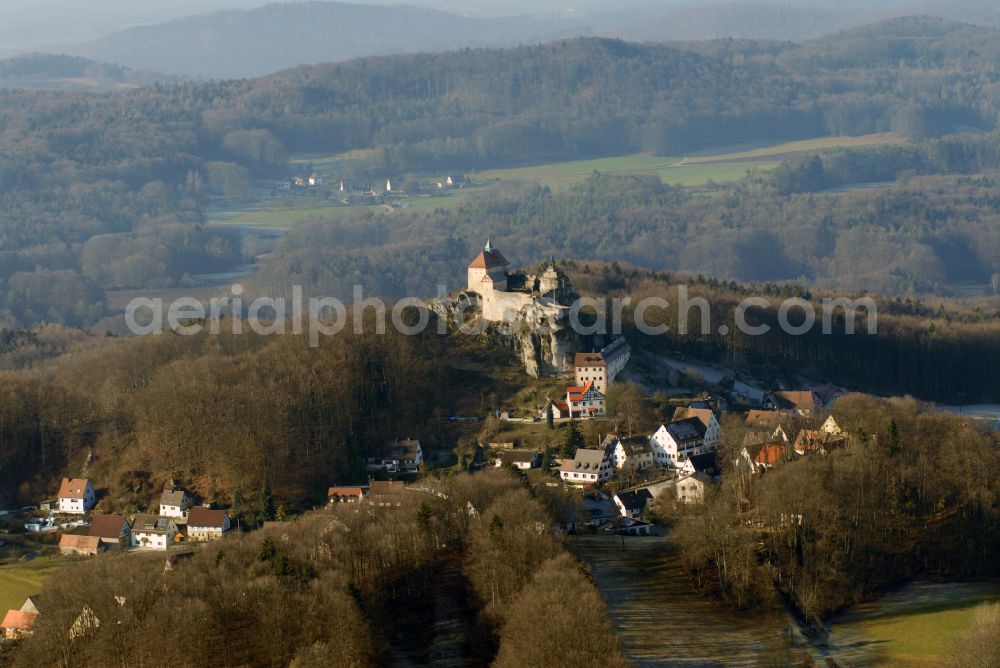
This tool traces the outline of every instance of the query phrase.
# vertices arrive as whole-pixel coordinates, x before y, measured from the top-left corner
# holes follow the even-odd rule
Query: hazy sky
[[[229,8],[250,8],[268,4],[268,0],[0,0],[0,51],[43,49],[48,46],[89,39],[139,24],[162,22],[187,15]],[[473,15],[531,14],[554,16],[580,16],[597,11],[626,9],[630,6],[673,8],[701,4],[720,4],[731,0],[362,0],[361,4],[409,4]],[[786,4],[798,6],[814,6],[882,8],[917,1],[913,0],[734,0],[759,4]]]

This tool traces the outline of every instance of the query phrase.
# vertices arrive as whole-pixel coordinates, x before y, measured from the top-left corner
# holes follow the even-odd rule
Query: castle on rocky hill
[[[572,302],[573,294],[569,280],[555,265],[554,260],[547,263],[539,275],[520,272],[508,272],[509,263],[499,250],[495,249],[489,239],[484,249],[468,267],[468,292],[477,294],[480,300],[482,319],[491,322],[509,322],[522,316],[527,312],[548,319],[562,320]]]

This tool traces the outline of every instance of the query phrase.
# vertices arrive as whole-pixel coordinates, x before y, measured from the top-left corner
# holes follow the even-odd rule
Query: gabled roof
[[[89,484],[89,479],[63,478],[57,498],[83,499],[86,489]]]
[[[749,410],[745,422],[746,426],[762,426],[775,427],[779,425],[783,415],[777,411],[767,410]]]
[[[139,514],[134,517],[131,530],[135,533],[145,533],[166,534],[172,527],[176,528],[176,524],[173,519],[169,517],[149,514]]]
[[[716,453],[712,452],[692,455],[688,458],[696,473],[703,473],[707,475],[714,476],[721,473]]]
[[[470,264],[469,268],[487,269],[498,268],[510,265],[510,262],[497,250],[493,248],[489,239],[484,249]]]
[[[388,441],[384,443],[384,449],[390,453],[393,458],[415,460],[419,451],[422,451],[419,440],[413,439],[401,440],[397,439],[392,441]]]
[[[225,510],[215,510],[203,507],[192,507],[188,514],[188,527],[203,527],[220,528],[224,527],[227,514]]]
[[[801,390],[797,391],[781,390],[769,394],[766,398],[772,399],[778,408],[791,409],[813,409],[816,405],[816,394],[811,390]]]
[[[327,498],[340,497],[354,497],[361,498],[364,494],[362,487],[358,486],[348,487],[350,486],[333,486],[328,489]]]
[[[666,429],[674,440],[678,443],[701,439],[704,438],[706,430],[705,426],[700,419],[693,417],[672,422],[666,425]]]
[[[121,535],[123,527],[126,522],[124,516],[114,515],[96,515],[92,518],[92,522],[87,535],[100,538],[113,539],[118,539]]]
[[[598,395],[600,392],[593,388],[594,382],[590,381],[582,386],[571,386],[567,387],[568,401],[575,403],[583,400],[587,393],[593,389]]]
[[[369,488],[370,495],[399,494],[404,492],[406,486],[404,482],[400,481],[372,481]]]
[[[601,353],[576,353],[574,360],[574,366],[577,367],[600,366],[607,366],[604,357]]]
[[[526,450],[514,450],[501,452],[498,457],[502,463],[506,464],[517,463],[527,463],[534,462],[539,455],[537,452]]]
[[[763,446],[754,458],[754,463],[766,466],[772,466],[783,459],[788,451],[784,445],[773,443],[763,444]]]
[[[64,534],[60,539],[59,548],[90,549],[96,549],[100,544],[100,537],[88,535],[68,534]]]
[[[841,434],[835,434],[820,430],[810,430],[802,429],[797,436],[794,445],[796,452],[801,453],[820,451],[826,452],[833,449],[841,448],[846,446],[846,438]]]
[[[31,629],[39,615],[34,613],[17,610],[8,610],[0,624],[0,628],[23,631],[26,631]]]
[[[583,471],[598,471],[606,456],[606,451],[603,449],[597,449],[579,448],[576,453],[575,457],[572,461],[570,467],[564,470],[585,472]]]
[[[638,490],[633,491],[619,492],[615,496],[625,509],[642,511],[648,502],[653,498],[648,489],[643,488]]]
[[[631,456],[645,454],[652,454],[653,450],[647,438],[643,437],[631,437],[633,438],[619,439],[619,442],[627,456]]]
[[[181,507],[192,503],[191,495],[184,489],[173,488],[164,490],[161,495],[160,504],[165,505]]]
[[[694,408],[689,406],[687,407],[681,407],[677,409],[674,415],[674,420],[696,418],[700,420],[707,429],[711,422],[715,417],[713,411],[707,408]]]

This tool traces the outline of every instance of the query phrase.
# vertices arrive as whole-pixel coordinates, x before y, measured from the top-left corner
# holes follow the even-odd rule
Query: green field
[[[689,187],[702,187],[709,184],[739,181],[752,172],[768,172],[790,155],[810,151],[902,143],[902,139],[890,134],[874,134],[862,136],[824,137],[783,143],[754,143],[720,147],[682,157],[639,154],[488,170],[471,173],[470,177],[477,185],[459,190],[438,191],[431,196],[405,198],[406,209],[395,209],[385,205],[354,205],[350,210],[367,210],[388,215],[401,211],[429,212],[438,209],[454,209],[483,193],[487,193],[506,182],[527,182],[549,187],[554,191],[564,191],[585,180],[595,171],[607,174],[654,174],[667,184]],[[316,200],[297,202],[293,198],[276,206],[272,200],[257,208],[246,206],[209,213],[208,220],[213,223],[286,229],[303,220],[334,217],[349,207],[319,204]],[[355,151],[336,155],[296,156],[290,163],[301,167],[312,166],[333,181],[344,164],[370,155],[372,151]],[[427,175],[425,181],[432,182],[441,175]]]
[[[902,139],[890,134],[874,134],[861,136],[825,137],[773,144],[758,143],[716,148],[683,158],[657,156],[642,154],[518,167],[477,172],[471,176],[478,181],[533,181],[556,190],[563,190],[585,179],[595,171],[602,173],[622,173],[655,174],[667,183],[692,187],[703,186],[711,182],[730,182],[742,179],[752,170],[770,171],[791,154],[834,148],[847,148],[902,143]]]
[[[836,647],[862,647],[861,655],[855,656],[847,649],[844,653],[835,652],[836,657],[867,665],[890,666],[934,666],[940,664],[956,634],[968,627],[975,607],[983,603],[1000,601],[1000,584],[981,584],[929,585],[912,585],[877,602],[858,606],[848,614],[845,620],[834,624],[831,640]]]
[[[0,567],[0,616],[8,610],[20,608],[26,598],[39,593],[44,583],[51,575],[65,566],[70,560],[58,555],[39,557],[31,562],[21,563]]]
[[[686,164],[695,164],[728,160],[749,160],[758,159],[762,160],[773,159],[790,154],[840,148],[855,148],[906,143],[904,139],[889,132],[857,136],[830,136],[775,144],[771,143],[756,143],[717,148],[691,154],[686,160]]]
[[[332,216],[338,211],[343,211],[344,207],[340,206],[320,206],[310,205],[302,208],[288,207],[279,207],[255,209],[245,209],[215,212],[208,215],[208,222],[216,224],[253,226],[283,229],[292,227],[295,223],[312,218],[324,218]]]

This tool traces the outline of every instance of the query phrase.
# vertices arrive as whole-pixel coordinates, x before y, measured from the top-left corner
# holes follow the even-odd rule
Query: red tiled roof
[[[60,489],[58,494],[58,498],[62,498],[83,499],[86,488],[90,480],[87,479],[63,478]]]
[[[812,390],[791,391],[783,390],[772,393],[775,397],[786,402],[789,406],[797,408],[808,408],[810,409],[815,407],[815,396]]]
[[[761,410],[751,410],[748,411],[745,423],[751,426],[759,426],[764,425],[774,427],[778,425],[783,415],[777,411]]]
[[[88,533],[91,536],[110,539],[115,539],[120,538],[125,521],[124,516],[112,515],[95,515],[92,519],[92,523]]]
[[[598,366],[606,366],[606,363],[602,354],[598,353],[577,353],[575,356],[574,363],[575,367]]]
[[[488,251],[484,250],[470,263],[469,268],[491,269],[510,265],[510,262],[497,250],[492,250]]]
[[[582,400],[585,395],[593,387],[593,381],[590,381],[583,386],[571,386],[567,387],[567,392],[569,400],[574,403]]]
[[[700,420],[707,429],[710,423],[711,419],[714,415],[711,409],[701,408],[682,407],[677,409],[672,420],[677,421],[688,418],[696,418]]]
[[[799,432],[796,438],[794,445],[796,451],[800,453],[821,450],[830,450],[846,446],[846,440],[844,436],[840,434],[833,434],[819,430],[808,430],[804,429]]]
[[[201,507],[193,507],[188,512],[188,527],[207,527],[222,528],[225,524],[226,511],[222,510],[217,510]]]
[[[8,610],[0,627],[7,629],[11,629],[25,631],[30,630],[38,617],[38,614],[27,612],[23,612],[19,610]]]
[[[764,445],[754,458],[755,463],[767,466],[771,466],[778,462],[785,456],[786,450],[785,446],[779,444],[769,443]]]
[[[59,548],[88,549],[96,549],[100,544],[100,537],[88,535],[68,534],[64,534],[60,539]]]
[[[402,493],[405,489],[405,483],[401,481],[372,481],[369,488],[371,494],[393,494]]]
[[[357,497],[359,498],[363,496],[363,491],[361,487],[352,487],[334,486],[329,488],[327,495],[327,498],[338,497]]]

